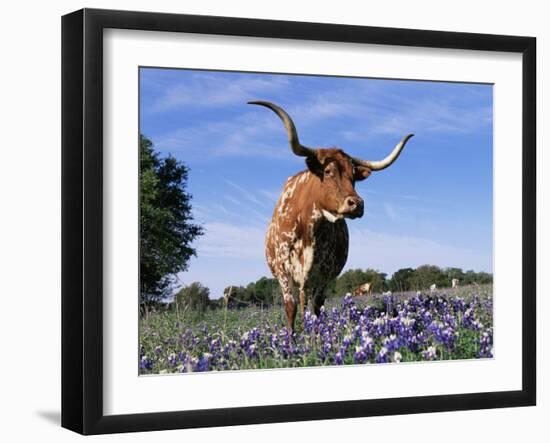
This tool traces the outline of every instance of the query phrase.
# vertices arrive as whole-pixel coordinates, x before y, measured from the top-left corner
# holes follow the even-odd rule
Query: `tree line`
[[[391,277],[387,279],[387,274],[371,269],[351,269],[343,273],[329,284],[326,290],[326,298],[339,297],[352,292],[359,286],[370,281],[373,293],[380,293],[385,291],[400,292],[426,290],[434,283],[439,288],[451,287],[452,279],[458,279],[460,285],[483,284],[492,283],[493,276],[489,273],[470,270],[464,271],[460,268],[443,268],[433,265],[423,265],[416,268],[402,268],[395,272]],[[200,311],[224,307],[225,303],[234,308],[250,306],[269,306],[281,303],[282,296],[278,281],[274,278],[264,277],[244,285],[235,285],[227,286],[224,290],[223,297],[215,299],[210,299],[210,290],[200,283],[196,282],[182,288],[175,295],[174,302],[181,308],[189,308]]]

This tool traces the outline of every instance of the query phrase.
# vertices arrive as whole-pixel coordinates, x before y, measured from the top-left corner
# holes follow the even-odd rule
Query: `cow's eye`
[[[333,172],[331,168],[330,167],[326,167],[324,171],[325,175],[330,176],[334,175],[333,174]]]

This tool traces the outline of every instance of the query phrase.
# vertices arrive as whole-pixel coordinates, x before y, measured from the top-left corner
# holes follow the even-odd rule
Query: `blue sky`
[[[273,112],[262,107],[247,105],[246,101],[258,99],[271,101],[283,107],[295,121],[302,144],[313,147],[337,146],[354,156],[375,160],[385,157],[404,135],[411,132],[415,134],[395,164],[357,184],[356,189],[365,201],[365,215],[360,219],[348,221],[350,232],[350,251],[346,268],[374,268],[390,274],[402,267],[415,267],[426,263],[492,272],[492,197],[493,91],[491,85],[411,81],[141,68],[140,77],[140,129],[163,155],[169,154],[186,163],[190,169],[188,188],[193,197],[193,213],[197,222],[204,226],[206,234],[196,242],[198,256],[190,261],[189,271],[178,275],[181,285],[199,281],[211,288],[211,298],[221,297],[223,288],[231,284],[246,284],[270,273],[265,262],[263,249],[264,235],[276,201],[287,178],[305,168],[304,160],[291,154],[283,124]]]

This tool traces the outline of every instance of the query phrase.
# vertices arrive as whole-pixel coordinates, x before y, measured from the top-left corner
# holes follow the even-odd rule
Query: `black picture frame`
[[[89,9],[83,9],[64,16],[62,20],[62,426],[82,434],[94,434],[343,418],[536,405],[536,117],[536,38],[526,37],[431,31],[237,18]],[[103,202],[102,163],[103,111],[103,30],[108,28],[307,40],[509,52],[522,54],[522,138],[522,210],[522,390],[510,391],[314,403],[118,415],[103,415],[103,343],[102,332]]]

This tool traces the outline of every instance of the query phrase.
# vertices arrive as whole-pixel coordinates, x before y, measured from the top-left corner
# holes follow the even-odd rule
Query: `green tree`
[[[168,293],[176,273],[187,270],[190,257],[197,254],[191,244],[195,238],[203,234],[203,227],[193,223],[190,201],[192,197],[186,190],[189,168],[172,157],[162,158],[154,151],[153,142],[140,134],[140,297],[142,303],[149,303],[163,298]]]
[[[204,312],[208,307],[210,303],[209,297],[210,293],[209,289],[198,282],[194,282],[189,285],[182,288],[175,296],[175,300],[179,309],[191,309],[200,312]]]
[[[336,280],[336,292],[337,296],[342,296],[348,293],[353,293],[356,288],[360,285],[366,282],[366,275],[364,271],[360,269],[350,269],[339,276]]]
[[[370,282],[372,285],[372,292],[381,292],[387,289],[387,284],[386,280],[387,274],[377,271],[379,270],[370,269],[370,268],[365,270],[366,279],[365,282]]]
[[[224,290],[224,296],[227,296],[229,305],[233,307],[255,305],[270,305],[279,302],[282,297],[279,283],[276,279],[263,276],[255,282],[248,283],[246,287],[234,285],[226,287]]]
[[[336,297],[338,296],[336,286],[337,279],[333,279],[333,280],[329,282],[326,288],[325,292],[325,296],[328,298]]]
[[[446,286],[446,277],[445,275],[438,266],[430,265],[422,265],[417,268],[412,276],[410,280],[411,284],[411,289],[418,290],[424,290],[428,288],[435,283],[439,287]]]
[[[446,278],[445,285],[445,286],[450,287],[452,284],[452,279],[458,279],[460,284],[464,284],[464,278],[465,274],[461,268],[449,267],[450,268],[445,268],[442,272],[444,273]]]
[[[475,284],[487,284],[493,282],[493,276],[491,273],[481,272],[476,273],[476,272],[472,270],[468,270],[464,275],[464,283],[465,285],[477,283]]]
[[[476,274],[476,283],[481,284],[488,284],[493,282],[493,274],[484,272],[480,272]]]
[[[414,274],[415,270],[411,268],[403,268],[396,271],[392,276],[389,282],[389,289],[394,292],[399,292],[410,291],[412,288],[412,278]]]
[[[248,305],[248,301],[245,300],[247,296],[246,291],[246,287],[232,285],[227,287],[223,290],[224,297],[227,301],[229,307],[242,307]]]
[[[474,283],[477,282],[476,279],[477,275],[475,271],[471,270],[467,270],[464,274],[463,283],[465,285],[469,285]]]
[[[373,292],[382,292],[385,288],[385,280],[386,274],[378,272],[377,270],[369,269],[364,270],[360,269],[350,269],[336,279],[335,288],[335,292],[336,296],[342,296],[348,293],[353,293],[356,288],[361,285],[368,282],[372,283],[372,288]]]
[[[272,278],[262,277],[255,282],[255,295],[258,302],[265,304],[272,304],[281,297],[281,293],[280,286],[276,278]]]
[[[245,287],[244,292],[244,297],[243,301],[244,301],[250,305],[251,304],[256,304],[258,300],[257,301],[256,294],[256,290],[255,283],[251,282]]]

